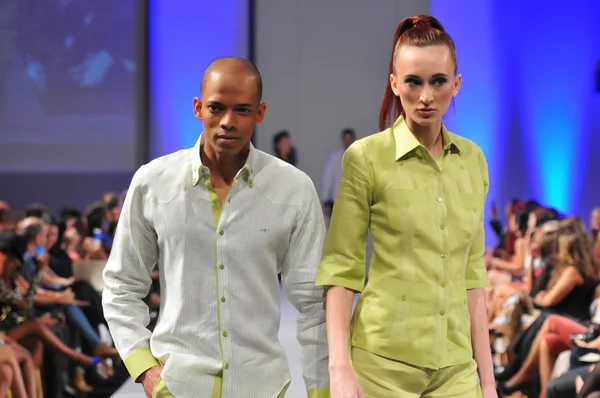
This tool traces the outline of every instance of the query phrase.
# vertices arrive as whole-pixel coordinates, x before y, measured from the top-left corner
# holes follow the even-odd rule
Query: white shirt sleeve
[[[116,232],[110,256],[103,272],[105,286],[102,297],[104,313],[116,347],[121,357],[125,359],[132,353],[139,349],[149,349],[149,340],[152,333],[146,328],[150,320],[148,307],[143,300],[148,294],[152,281],[150,275],[158,260],[158,248],[156,234],[146,214],[144,166],[141,167],[134,176],[124,202]]]
[[[293,231],[286,256],[282,268],[282,281],[284,292],[289,300],[299,312],[297,323],[297,338],[302,348],[303,373],[307,389],[318,387],[329,387],[328,356],[328,350],[325,317],[325,295],[324,288],[315,286],[316,275],[322,254],[325,235],[325,223],[317,193],[311,181],[307,178],[304,191],[306,200],[306,205],[302,207],[299,219]]]

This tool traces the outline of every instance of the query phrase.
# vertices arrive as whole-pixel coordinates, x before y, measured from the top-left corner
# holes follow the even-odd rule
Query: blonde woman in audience
[[[599,207],[595,207],[592,211],[590,219],[590,233],[592,240],[596,242],[596,241],[600,242],[600,205]]]
[[[558,221],[549,221],[541,226],[534,234],[528,250],[528,254],[525,259],[524,270],[524,276],[522,280],[514,281],[512,283],[495,286],[490,302],[488,303],[489,311],[489,317],[490,323],[500,313],[506,299],[515,294],[529,294],[533,289],[542,271],[544,264],[548,262],[555,253],[557,234],[559,226]],[[490,328],[495,328],[495,325],[491,325]]]
[[[518,364],[523,360],[523,366],[505,383],[499,384],[499,390],[505,394],[513,393],[522,389],[524,385],[532,380],[533,373],[538,371],[539,367],[540,351],[544,335],[548,330],[547,317],[552,314],[559,314],[580,321],[589,319],[589,308],[593,299],[598,281],[599,271],[596,264],[592,259],[589,246],[587,233],[571,234],[559,235],[557,258],[547,265],[536,287],[532,293],[534,303],[543,310],[541,314],[517,340],[511,348],[518,357],[507,372],[510,373],[519,368]],[[571,231],[578,231],[577,223],[570,224],[566,222],[562,226],[568,226]],[[546,376],[542,381],[544,389],[548,380]]]

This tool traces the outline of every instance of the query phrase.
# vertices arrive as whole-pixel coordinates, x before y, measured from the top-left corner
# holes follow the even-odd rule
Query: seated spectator
[[[107,346],[101,339],[98,333],[91,325],[79,306],[82,305],[86,306],[90,304],[76,299],[71,289],[60,283],[65,282],[70,285],[73,280],[57,277],[49,267],[49,257],[43,248],[43,253],[35,252],[44,247],[48,227],[39,222],[29,224],[24,230],[24,234],[27,240],[28,249],[24,257],[24,261],[15,280],[16,285],[24,292],[33,289],[33,301],[37,308],[38,315],[43,313],[57,311],[64,311],[67,321],[78,330],[81,336],[94,350],[94,356],[111,357],[118,357],[116,349]],[[37,283],[38,275],[41,283]],[[59,284],[52,284],[52,281]]]
[[[508,394],[522,389],[524,385],[532,380],[532,375],[537,372],[542,344],[545,335],[549,328],[547,318],[552,314],[560,314],[581,321],[589,320],[589,314],[588,309],[593,299],[599,275],[599,270],[591,259],[586,234],[573,234],[561,235],[558,239],[558,247],[556,259],[546,266],[544,272],[532,294],[534,304],[541,308],[541,312],[535,321],[523,333],[515,342],[511,348],[517,356],[505,373],[514,372],[522,362],[523,366],[506,382],[499,385],[499,390],[503,393]],[[542,387],[545,388],[546,378]]]
[[[6,202],[0,201],[0,231],[11,230],[12,230],[13,226],[10,219],[10,208],[8,204]]]

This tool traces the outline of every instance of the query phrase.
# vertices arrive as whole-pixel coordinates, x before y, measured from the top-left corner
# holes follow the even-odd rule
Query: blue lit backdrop
[[[193,96],[198,96],[202,72],[209,62],[215,58],[223,56],[248,56],[248,0],[229,0],[209,1],[187,0],[151,0],[149,6],[150,133],[149,150],[151,159],[193,145],[202,129],[201,123],[195,119],[192,109]]]
[[[454,38],[458,49],[459,71],[464,74],[462,88],[457,98],[455,116],[451,108],[448,125],[458,133],[474,140],[483,148],[489,163],[491,183],[490,201],[498,199],[498,205],[506,203],[512,196],[532,197],[563,212],[587,217],[593,203],[600,203],[600,189],[582,185],[589,168],[594,167],[598,170],[597,157],[592,147],[592,137],[600,135],[598,94],[594,90],[594,71],[596,62],[600,57],[600,41],[595,22],[600,14],[600,2],[596,0],[580,0],[572,2],[531,0],[525,3],[519,0],[431,0],[432,15],[440,19]]]

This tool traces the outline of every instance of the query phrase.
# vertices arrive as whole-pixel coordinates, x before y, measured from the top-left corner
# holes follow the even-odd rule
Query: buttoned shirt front
[[[164,363],[162,378],[169,391],[177,397],[209,397],[217,377],[222,378],[222,397],[278,397],[289,383],[290,377],[284,351],[278,339],[280,316],[280,294],[278,275],[281,271],[284,292],[298,311],[298,338],[302,346],[305,383],[310,397],[329,397],[328,363],[323,288],[314,285],[325,233],[325,226],[317,193],[309,177],[296,168],[251,147],[246,164],[238,173],[222,206],[210,181],[210,171],[200,160],[201,139],[195,146],[155,160],[139,169],[134,176],[126,197],[109,259],[104,272],[105,288],[103,299],[105,314],[117,348],[134,379],[151,366]],[[143,301],[151,284],[150,274],[156,263],[159,267],[161,296],[160,317],[153,333],[147,330],[148,310]]]
[[[488,187],[488,172],[483,152],[472,142],[442,129],[444,147],[442,155],[437,159],[432,158],[426,148],[419,143],[406,124],[401,116],[392,127],[382,132],[357,141],[346,152],[343,159],[343,173],[316,283],[322,286],[342,286],[362,293],[352,321],[351,344],[383,356],[418,366],[435,369],[466,362],[472,358],[467,290],[489,285],[483,261],[484,247],[483,209]],[[368,283],[365,289],[365,250],[368,228],[371,233],[373,244]]]

